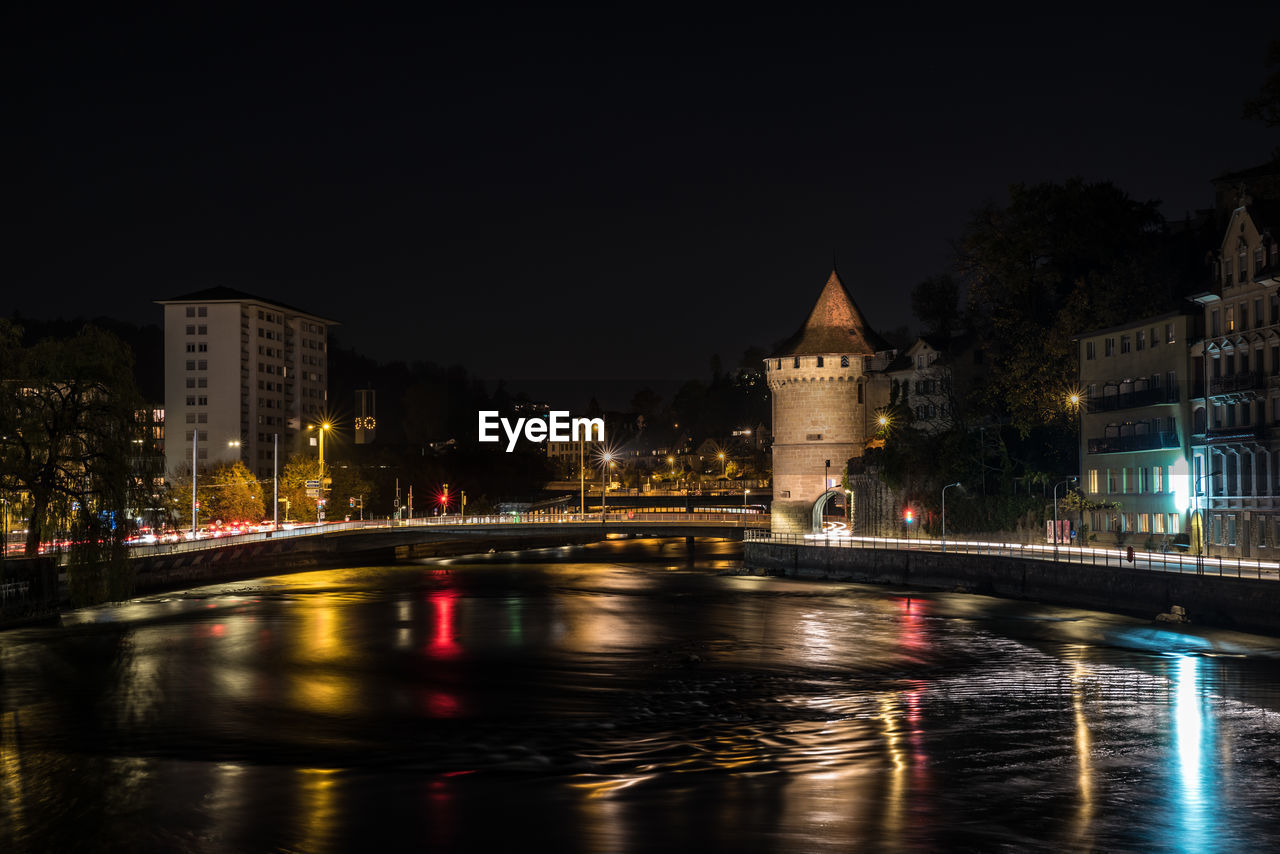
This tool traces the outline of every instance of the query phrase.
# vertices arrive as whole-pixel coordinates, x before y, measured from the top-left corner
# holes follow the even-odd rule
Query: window
[[[186,396],[186,406],[195,406],[195,396]]]
[[[841,357],[841,367],[845,367],[845,368],[849,367],[849,356],[845,355]]]
[[[207,370],[207,360],[199,360],[197,364],[198,364],[198,370]]]
[[[1142,351],[1146,349],[1146,330],[1139,330],[1136,334],[1136,347],[1137,351]]]
[[[186,335],[193,335],[195,332],[195,325],[186,325],[185,329]]]
[[[1149,480],[1149,473],[1147,467],[1142,467],[1137,470],[1138,476],[1138,482],[1136,491],[1139,493],[1146,493],[1150,491]]]
[[[1261,296],[1253,300],[1254,322],[1255,328],[1261,327],[1264,323],[1264,319]]]
[[[1086,353],[1085,356],[1087,360],[1092,360],[1096,358],[1096,343],[1093,341],[1087,341],[1085,348]]]
[[[195,370],[195,366],[196,364],[195,360],[186,360],[185,367],[187,371]]]
[[[189,411],[186,415],[186,423],[191,424],[195,424],[195,413]]]
[[[199,325],[196,332],[200,335],[207,335],[207,325]]]
[[[1163,473],[1164,469],[1160,466],[1155,466],[1152,470],[1152,492],[1161,494],[1164,490]]]
[[[185,310],[185,317],[195,317],[195,307],[191,306],[187,306]]]
[[[1225,286],[1230,287],[1233,283],[1233,267],[1231,259],[1224,260],[1224,272]]]
[[[206,388],[208,383],[207,377],[202,376],[197,379],[197,386],[200,388]]]
[[[1242,302],[1239,307],[1240,324],[1240,328],[1242,331],[1248,329],[1248,307],[1247,303]]]
[[[197,423],[207,423],[208,419],[208,413],[202,412],[197,414]]]
[[[817,356],[816,367],[824,367],[824,356]]]
[[[1106,471],[1107,487],[1107,494],[1114,494],[1118,492],[1117,474],[1117,470],[1108,468]]]
[[[204,396],[197,397],[197,405],[204,406],[208,405],[208,398]]]
[[[187,343],[185,346],[185,351],[189,353],[195,352],[195,343]]]
[[[1232,332],[1236,330],[1235,321],[1235,306],[1229,306],[1224,309],[1224,324],[1226,332]]]
[[[1115,353],[1115,338],[1106,338],[1104,341],[1104,356],[1113,356]]]
[[[793,368],[800,368],[800,357],[794,357],[793,364]]]
[[[1161,342],[1157,333],[1159,331],[1155,328],[1151,329],[1150,341],[1153,348]]]
[[[206,306],[202,306],[198,308],[197,313],[199,317],[207,317],[208,310]]]
[[[200,342],[197,347],[198,352],[208,352],[208,346],[207,342]]]
[[[1125,354],[1131,351],[1130,335],[1120,335],[1120,353]]]
[[[1237,257],[1238,261],[1237,281],[1242,283],[1247,281],[1247,250],[1242,248],[1239,252]]]
[[[1210,312],[1210,334],[1216,336],[1220,334],[1219,311],[1215,309]]]
[[[1097,469],[1090,469],[1088,475],[1088,491],[1091,493],[1098,494],[1099,473]]]
[[[195,377],[186,377],[186,388],[195,388]]]
[[[1168,322],[1165,326],[1165,337],[1166,343],[1175,343],[1175,335],[1174,324]]]
[[[857,402],[860,404],[864,402],[864,397],[863,384],[859,383],[857,387]]]

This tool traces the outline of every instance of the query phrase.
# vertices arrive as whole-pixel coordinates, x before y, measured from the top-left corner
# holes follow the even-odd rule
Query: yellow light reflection
[[[296,850],[305,851],[333,850],[336,840],[337,810],[335,805],[337,798],[336,769],[301,768],[297,770],[298,818],[298,844],[294,846]]]
[[[1079,802],[1076,818],[1075,842],[1083,850],[1092,850],[1091,840],[1094,812],[1094,788],[1092,762],[1092,740],[1084,708],[1084,691],[1089,672],[1078,659],[1074,665],[1071,680],[1072,699],[1075,725],[1075,743],[1078,767],[1077,777]]]

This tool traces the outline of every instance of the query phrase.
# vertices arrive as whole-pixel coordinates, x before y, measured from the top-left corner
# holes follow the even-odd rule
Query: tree
[[[1269,42],[1266,58],[1266,66],[1272,70],[1263,83],[1257,96],[1244,102],[1243,118],[1261,120],[1267,128],[1280,125],[1280,38]]]
[[[927,279],[916,285],[911,294],[911,303],[912,313],[922,323],[924,334],[947,338],[956,329],[959,318],[959,286],[950,275],[945,274]]]
[[[209,491],[207,502],[202,504],[204,518],[229,522],[234,521],[259,522],[264,516],[263,488],[244,464],[238,461],[217,466],[201,479]]]
[[[142,406],[133,381],[132,353],[117,337],[87,325],[71,340],[46,340],[24,348],[21,343],[21,329],[0,319],[0,459],[0,491],[20,496],[28,513],[26,553],[33,556],[52,531],[68,531],[75,542],[104,546],[108,551],[127,537],[129,510],[138,505],[141,484],[134,470],[134,440],[139,437],[135,415]]]
[[[1048,423],[1069,428],[1071,413],[1062,403],[1076,373],[1076,352],[1072,337],[1080,332],[1123,322],[1136,304],[1153,313],[1174,307],[1179,296],[1169,265],[1156,201],[1135,202],[1109,182],[1089,184],[1074,178],[1064,184],[1013,185],[1007,206],[988,205],[976,213],[963,239],[957,266],[968,282],[971,307],[990,349],[992,369],[987,387],[987,403],[1007,413],[1022,435]]]

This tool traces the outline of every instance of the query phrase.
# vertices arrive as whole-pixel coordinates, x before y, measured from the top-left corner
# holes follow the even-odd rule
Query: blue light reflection
[[[1217,837],[1216,817],[1219,813],[1218,794],[1213,777],[1212,751],[1213,734],[1212,721],[1206,710],[1200,687],[1203,658],[1184,655],[1177,657],[1174,668],[1174,732],[1177,769],[1171,806],[1174,811],[1174,825],[1178,834],[1178,850],[1186,852],[1216,851],[1221,841]]]

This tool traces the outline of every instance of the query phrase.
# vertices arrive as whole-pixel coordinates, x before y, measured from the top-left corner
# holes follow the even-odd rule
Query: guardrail
[[[1264,580],[1280,580],[1280,562],[1133,550],[1132,560],[1126,547],[1105,548],[1068,545],[1004,543],[983,540],[873,537],[784,534],[761,530],[745,530],[744,540],[749,541],[834,548],[911,550],[1021,558],[1071,564],[1088,564],[1098,566],[1124,566],[1143,570],[1180,573],[1189,573]]]
[[[393,528],[459,528],[476,526],[525,527],[540,525],[598,527],[604,524],[634,525],[639,526],[655,523],[683,524],[691,526],[714,524],[736,528],[751,529],[768,527],[770,516],[766,513],[717,512],[669,513],[648,513],[639,509],[606,512],[604,520],[600,514],[502,514],[471,516],[444,516],[405,520],[381,519],[358,521],[315,523],[272,531],[206,537],[174,543],[160,543],[131,546],[134,556],[166,555],[220,548],[241,544],[358,530]]]

